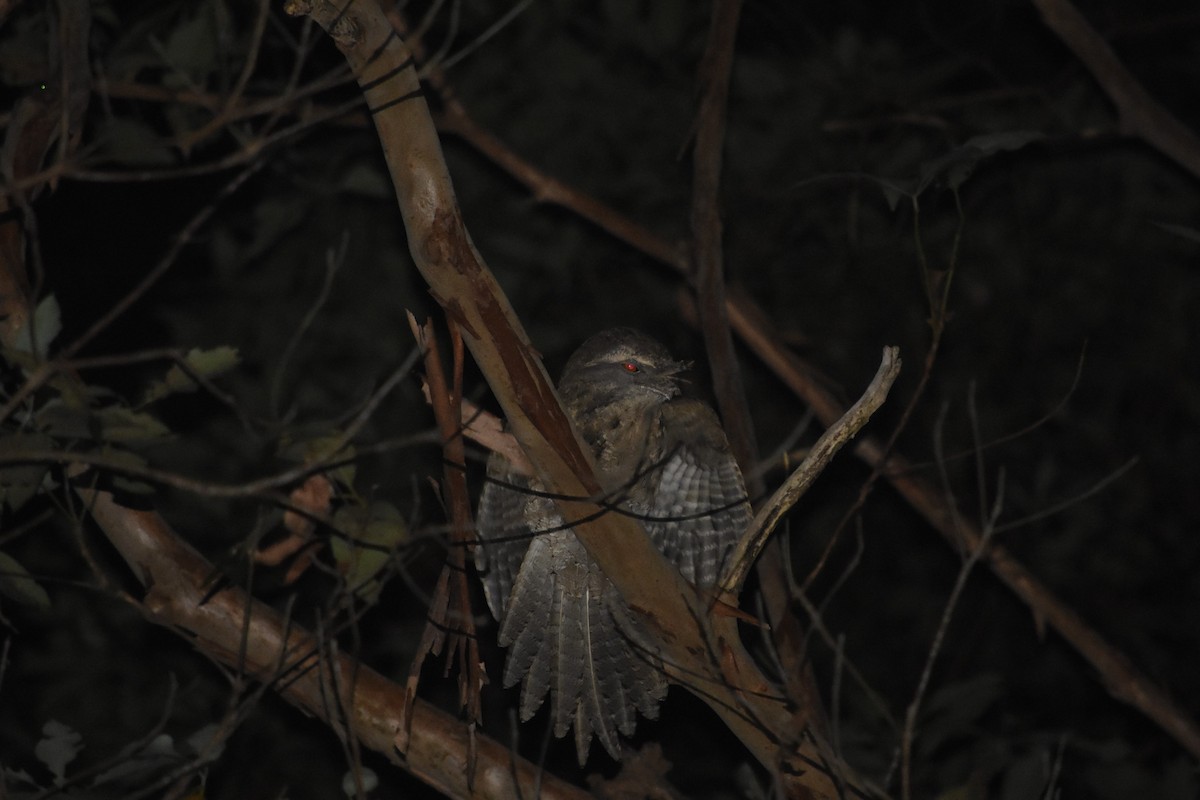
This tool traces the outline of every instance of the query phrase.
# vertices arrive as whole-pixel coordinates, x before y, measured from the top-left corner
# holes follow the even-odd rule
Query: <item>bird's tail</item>
[[[555,736],[562,737],[573,723],[579,764],[585,763],[593,734],[616,760],[621,757],[617,733],[633,735],[637,711],[653,719],[668,688],[650,638],[623,604],[619,595],[570,531],[559,531],[534,538],[515,583],[500,634],[500,644],[510,648],[503,681],[507,687],[522,681],[521,718],[526,721],[538,710],[549,690]]]

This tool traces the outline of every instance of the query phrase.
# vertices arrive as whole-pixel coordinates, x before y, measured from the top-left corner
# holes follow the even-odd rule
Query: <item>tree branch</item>
[[[589,450],[580,442],[514,312],[470,240],[461,217],[411,54],[375,3],[348,3],[337,6],[323,0],[291,0],[285,8],[293,15],[308,14],[326,30],[347,58],[371,109],[403,217],[414,262],[436,298],[456,324],[505,413],[512,432],[521,443],[542,485],[559,496],[589,498],[601,494]],[[774,692],[742,645],[734,619],[708,617],[706,607],[674,568],[669,566],[636,521],[623,515],[603,513],[593,501],[558,500],[563,517],[632,609],[639,613],[659,640],[668,674],[706,700],[758,760],[794,790],[816,797],[837,797],[838,785],[815,747],[792,727],[786,699]]]
[[[775,492],[757,513],[730,558],[731,568],[721,581],[722,590],[737,593],[750,568],[764,548],[778,523],[815,481],[836,454],[846,443],[853,439],[884,401],[900,370],[901,363],[896,347],[885,348],[881,364],[874,378],[861,398],[836,422],[823,433],[802,463]]]
[[[342,737],[350,735],[448,796],[506,799],[531,796],[540,780],[542,797],[579,800],[590,795],[541,771],[539,767],[514,755],[507,747],[485,736],[475,735],[476,765],[473,793],[468,786],[470,743],[466,724],[418,699],[413,705],[409,746],[402,757],[392,745],[402,723],[405,689],[325,643],[234,586],[211,592],[211,579],[218,571],[198,553],[182,541],[155,512],[128,509],[116,503],[110,493],[86,488],[75,489],[146,591],[140,603],[147,620],[182,633],[203,653],[221,663],[274,686],[289,703],[329,724]]]
[[[700,325],[709,359],[718,407],[735,456],[745,475],[751,498],[762,495],[762,482],[753,468],[758,458],[749,409],[734,350],[726,308],[722,226],[719,197],[728,91],[742,0],[714,0],[707,47],[699,69],[701,98],[697,114],[693,169],[691,220],[691,268],[697,294]]]
[[[992,545],[985,553],[990,568],[1038,617],[1051,625],[1098,673],[1112,695],[1145,714],[1195,756],[1200,756],[1200,726],[1131,661],[1000,545]],[[550,177],[506,147],[500,139],[480,127],[456,100],[445,105],[444,129],[461,137],[528,188],[536,199],[564,207],[684,277],[688,271],[687,256],[661,237],[607,205],[560,180]],[[733,331],[792,392],[812,408],[820,422],[828,428],[846,411],[820,378],[820,371],[788,349],[764,312],[749,299],[733,296],[726,298]],[[882,444],[875,437],[863,437],[853,450],[868,466],[880,469],[893,488],[958,552],[970,552],[981,536],[979,528],[966,522],[955,528],[956,516],[936,485],[914,474],[909,461],[895,452],[886,456]]]
[[[1154,99],[1123,64],[1109,45],[1069,0],[1033,0],[1047,26],[1052,30],[1086,67],[1117,108],[1120,131],[1142,139],[1195,176],[1200,178],[1200,137]]]

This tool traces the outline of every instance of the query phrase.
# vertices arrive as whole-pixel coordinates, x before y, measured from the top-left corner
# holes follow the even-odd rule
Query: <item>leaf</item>
[[[345,578],[348,587],[357,596],[370,601],[376,599],[382,586],[378,577],[388,565],[395,549],[408,540],[407,528],[399,511],[391,503],[375,502],[368,508],[353,506],[344,507],[334,514],[333,522],[341,536],[335,536],[331,541],[331,548],[340,572]]]
[[[58,786],[65,782],[65,769],[67,764],[72,761],[83,748],[81,735],[70,727],[51,719],[43,727],[43,737],[34,748],[34,755],[49,768]]]
[[[976,136],[942,156],[924,163],[920,170],[914,194],[919,195],[936,182],[942,181],[948,188],[957,189],[969,178],[980,161],[1000,152],[1017,150],[1044,137],[1040,132],[1019,130]]]
[[[167,769],[182,762],[183,758],[177,751],[172,736],[165,734],[160,734],[143,746],[139,741],[123,748],[115,766],[97,776],[92,786],[115,782],[132,786],[145,786]]]
[[[95,434],[91,410],[87,407],[65,402],[59,397],[54,397],[37,409],[34,415],[34,423],[39,430],[59,440],[89,439]]]
[[[30,573],[18,562],[4,552],[0,552],[0,593],[23,605],[44,609],[50,608],[50,598],[44,589],[38,584]]]
[[[17,15],[5,20],[4,37],[0,44],[0,82],[10,89],[38,86],[52,71],[48,61],[49,54],[44,44],[47,36],[46,15],[42,14]]]
[[[369,768],[360,766],[357,770],[362,790],[368,793],[379,787],[379,781],[377,774]],[[358,797],[358,787],[355,776],[355,771],[348,771],[342,777],[342,789],[347,797]]]
[[[192,349],[185,356],[183,360],[191,372],[207,379],[220,375],[237,367],[241,361],[237,348],[222,346],[208,350]],[[187,370],[176,364],[169,369],[162,380],[154,382],[147,390],[140,404],[144,406],[175,393],[185,393],[194,391],[199,387]]]
[[[15,463],[9,466],[0,467],[0,505],[7,506],[11,511],[21,507],[33,497],[44,485],[50,464],[42,463]],[[54,449],[56,443],[50,437],[36,433],[8,434],[0,439],[0,457],[6,459],[15,459],[23,454]]]
[[[176,25],[164,41],[159,46],[159,51],[168,69],[163,84],[173,88],[190,88],[188,78],[201,85],[205,83],[204,79],[218,68],[220,54],[218,44],[217,20],[208,3],[197,3],[192,5],[194,15]]]
[[[164,438],[171,434],[170,429],[152,415],[119,406],[114,406],[96,411],[94,416],[100,425],[100,440],[109,443],[143,443]]]
[[[113,487],[123,493],[135,495],[149,495],[155,493],[155,487],[143,481],[123,476],[117,475],[112,478]]]
[[[348,193],[357,194],[374,199],[385,199],[391,196],[394,190],[390,182],[384,178],[383,174],[377,167],[361,162],[354,162],[351,166],[343,175],[340,182],[340,189]]]
[[[148,460],[137,454],[117,447],[105,446],[98,452],[109,460],[115,463],[118,469],[122,466],[133,468],[144,468],[148,466]],[[112,476],[113,486],[124,492],[132,494],[150,494],[155,491],[154,487],[138,479],[122,475],[118,473]]]
[[[47,295],[38,305],[34,313],[32,321],[19,331],[13,343],[13,350],[36,355],[39,361],[45,359],[49,350],[49,346],[61,331],[61,312],[57,299],[52,295]]]
[[[993,673],[985,673],[966,680],[950,684],[933,693],[924,708],[919,741],[922,752],[931,753],[951,738],[967,734],[979,718],[993,705],[1000,695],[1002,687],[1002,677]]]
[[[221,725],[214,724],[206,724],[187,737],[186,744],[194,754],[206,756],[215,760],[224,751],[228,736]]]
[[[883,179],[878,179],[877,183],[881,188],[890,211],[895,211],[901,199],[914,197],[918,190],[912,188],[906,185],[911,182],[903,181],[891,181]]]
[[[24,770],[4,767],[3,777],[9,780],[10,782],[15,781],[33,788],[38,788],[38,784],[30,774]]]
[[[104,155],[113,161],[126,166],[167,166],[176,163],[176,155],[168,144],[167,140],[147,124],[139,120],[122,117],[113,117],[104,124],[100,136]]]
[[[355,458],[355,449],[348,445],[339,445],[342,438],[340,434],[333,434],[284,442],[279,454],[282,458],[305,465],[311,465],[323,462],[345,462],[333,469],[326,471],[328,476],[344,486],[353,486],[356,475]]]

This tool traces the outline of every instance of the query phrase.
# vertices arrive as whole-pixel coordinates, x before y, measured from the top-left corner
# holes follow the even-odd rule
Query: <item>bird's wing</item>
[[[631,735],[635,726],[635,708],[653,719],[667,686],[640,625],[625,608],[617,592],[569,529],[559,529],[562,521],[550,500],[536,499],[530,509],[538,528],[546,531],[533,539],[512,585],[511,596],[500,628],[499,643],[509,648],[503,682],[507,687],[522,681],[521,716],[524,721],[537,712],[549,690],[555,735],[561,737],[574,723],[578,759],[584,764],[593,733],[614,758],[621,758],[617,731]]]
[[[733,547],[751,519],[751,512],[742,476],[716,415],[708,406],[697,400],[681,399],[663,404],[658,429],[662,442],[652,450],[661,454],[658,464],[646,464],[647,475],[640,480],[649,482],[650,491],[634,493],[645,498],[645,511],[637,507],[653,543],[687,580],[700,587],[709,587],[716,584]]]
[[[475,549],[475,564],[483,583],[486,599],[494,617],[502,620],[513,584],[531,540],[530,530],[526,522],[525,507],[533,496],[529,479],[514,470],[503,456],[493,453],[489,458],[487,466],[488,479],[483,489],[476,516],[476,530],[479,542]]]

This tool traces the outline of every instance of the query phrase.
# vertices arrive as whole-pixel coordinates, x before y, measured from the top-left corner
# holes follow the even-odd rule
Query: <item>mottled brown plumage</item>
[[[617,733],[633,734],[637,712],[654,719],[667,688],[651,638],[561,518],[553,501],[537,495],[535,483],[511,468],[502,456],[492,455],[477,517],[480,546],[476,548],[476,561],[489,606],[500,622],[499,643],[509,648],[503,679],[506,687],[522,681],[520,717],[525,721],[537,711],[549,690],[555,736],[562,737],[573,723],[579,762],[585,762],[593,733],[614,758],[621,757]],[[635,516],[643,524],[655,545],[686,579],[704,589],[716,583],[730,550],[751,517],[742,477],[714,412],[703,403],[679,397],[678,374],[685,366],[671,359],[663,345],[636,331],[619,327],[592,336],[569,359],[558,388],[566,409],[592,451],[610,502]]]

